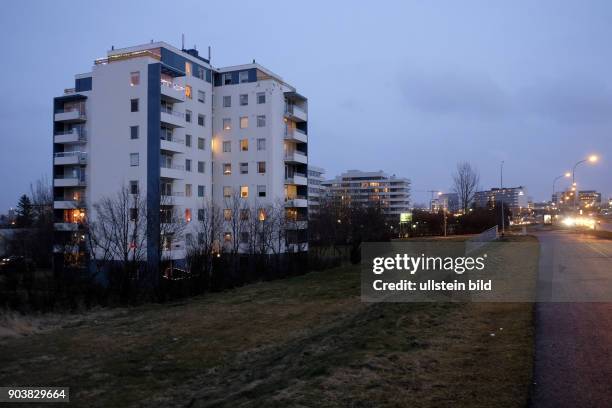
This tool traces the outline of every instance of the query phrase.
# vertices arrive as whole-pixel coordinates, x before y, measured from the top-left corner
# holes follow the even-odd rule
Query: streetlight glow
[[[590,157],[589,155],[588,161],[592,163],[594,163],[598,161],[598,156],[596,155],[591,155]]]
[[[571,173],[569,171],[565,173],[564,176],[567,178],[571,177]]]

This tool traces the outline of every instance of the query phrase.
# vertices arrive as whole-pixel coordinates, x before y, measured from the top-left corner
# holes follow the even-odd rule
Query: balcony
[[[69,123],[82,122],[86,121],[86,117],[85,113],[77,109],[71,109],[67,110],[59,110],[55,112],[54,119],[57,122],[64,122]]]
[[[54,154],[54,165],[81,165],[86,164],[87,160],[87,153],[78,151],[72,151],[68,152],[59,152]]]
[[[163,150],[169,151],[177,153],[185,153],[185,144],[184,140],[180,139],[168,134],[166,134],[162,131],[161,141],[160,144],[160,148]]]
[[[308,206],[308,201],[306,197],[297,195],[296,196],[292,196],[288,197],[285,198],[285,207],[299,208],[303,208]]]
[[[79,227],[79,223],[63,222],[56,222],[58,223],[54,223],[54,229],[58,231],[77,231]]]
[[[160,201],[161,205],[170,205],[177,206],[175,205],[181,206],[185,205],[185,196],[184,192],[172,192],[168,194],[167,191],[166,193],[162,193]]]
[[[162,79],[161,82],[161,92],[162,98],[169,101],[173,103],[184,102],[185,98],[185,88],[175,83]]]
[[[72,175],[68,176],[68,175],[63,176],[61,175],[55,176],[54,181],[54,187],[74,187],[85,186],[86,182],[85,173],[81,173],[73,176]]]
[[[291,177],[286,177],[285,180],[285,184],[303,185],[307,185],[308,180],[307,179],[306,175],[298,173],[294,173]]]
[[[288,219],[286,222],[287,229],[291,230],[306,229],[308,228],[308,221],[306,220],[300,220],[302,219],[295,220]]]
[[[87,141],[85,129],[80,130],[75,128],[69,131],[59,132],[54,133],[54,143],[63,144],[72,144],[83,143]]]
[[[291,141],[303,143],[307,143],[308,141],[308,137],[306,133],[302,130],[295,128],[287,128],[285,132],[285,140],[289,140]]]
[[[289,151],[285,152],[284,160],[289,163],[306,164],[307,164],[308,160],[307,159],[307,155],[299,151],[295,150],[293,151]]]
[[[85,199],[86,198],[82,197],[78,200],[61,197],[56,197],[54,200],[54,209],[73,209],[80,208],[85,206]]]
[[[165,107],[161,107],[161,122],[166,124],[171,127],[175,128],[184,126],[184,114],[171,109]]]
[[[307,120],[307,115],[306,111],[302,108],[296,105],[291,104],[287,104],[285,107],[285,115],[287,118],[292,120],[296,122],[306,122]]]
[[[170,165],[163,162],[160,167],[160,177],[164,178],[175,179],[183,179],[185,171],[184,166],[174,165]]]

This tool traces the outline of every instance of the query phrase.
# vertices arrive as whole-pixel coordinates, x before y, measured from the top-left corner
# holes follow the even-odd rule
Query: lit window
[[[239,81],[240,83],[244,83],[249,82],[249,72],[247,71],[240,71],[239,74]]]
[[[223,189],[223,195],[226,199],[227,198],[231,197],[232,193],[232,187],[230,186],[224,186]]]
[[[232,217],[232,210],[230,209],[224,209],[223,213],[225,221],[230,221]]]
[[[248,104],[248,94],[241,94],[240,97],[240,105],[243,106],[247,106]]]
[[[224,163],[223,166],[223,174],[226,175],[231,175],[231,163]]]
[[[223,141],[222,146],[223,153],[224,152],[231,152],[231,141]]]
[[[224,118],[223,121],[223,129],[226,130],[231,130],[231,119],[229,118]]]
[[[260,92],[258,93],[257,94],[257,104],[265,104],[266,100],[266,97],[265,92]]]
[[[191,76],[192,74],[192,63],[187,61],[185,63],[185,72],[187,76]]]
[[[231,107],[231,96],[223,96],[223,107]]]
[[[257,163],[258,167],[258,173],[263,174],[266,172],[266,163],[265,161],[261,161]]]
[[[247,162],[243,162],[241,163],[240,164],[240,173],[243,174],[248,174],[248,164]]]
[[[249,190],[248,186],[241,186],[240,189],[240,194],[241,198],[248,198]]]
[[[140,81],[140,72],[138,71],[134,72],[131,72],[130,75],[130,84],[131,86],[135,86],[139,85]]]
[[[130,166],[139,166],[139,153],[130,153]]]
[[[224,241],[229,243],[230,242],[232,241],[232,234],[229,232],[225,232],[224,235]]]
[[[265,221],[266,217],[267,218],[265,209],[260,208],[259,210],[258,208],[258,220],[261,221]]]
[[[191,222],[191,209],[187,208],[186,210],[185,208],[185,221],[187,222]]]
[[[191,86],[187,85],[185,87],[185,96],[190,99],[192,99],[192,90]]]
[[[264,185],[258,185],[257,187],[258,197],[266,197],[266,186]]]
[[[257,139],[257,149],[258,151],[262,151],[266,150],[266,139],[264,138],[261,138]]]
[[[245,117],[240,117],[240,128],[243,129],[248,128],[248,117],[244,116]]]
[[[240,142],[240,150],[243,151],[248,151],[248,139],[241,139]]]
[[[200,137],[198,137],[198,149],[203,150],[205,150],[205,139]]]
[[[204,91],[198,90],[198,102],[205,103],[205,95],[206,95]]]
[[[258,115],[257,118],[257,127],[265,127],[266,125],[266,119],[265,115]]]

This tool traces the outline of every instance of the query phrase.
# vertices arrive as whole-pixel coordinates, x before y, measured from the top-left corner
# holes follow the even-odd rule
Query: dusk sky
[[[179,48],[183,32],[188,47],[195,45],[203,53],[212,45],[212,64],[216,67],[246,63],[254,60],[283,77],[309,99],[309,163],[326,168],[329,179],[347,169],[382,170],[412,179],[414,201],[425,203],[430,194],[418,192],[433,189],[448,191],[452,187],[451,175],[458,161],[469,161],[480,171],[482,189],[499,186],[499,163],[505,160],[504,185],[524,185],[534,200],[550,200],[553,179],[593,152],[602,157],[597,165],[582,164],[576,172],[579,189],[599,189],[607,200],[612,194],[612,2],[525,1],[499,2],[454,1],[388,2],[282,1],[228,2],[26,1],[3,1],[0,22],[3,46],[0,70],[5,95],[0,112],[3,143],[0,152],[0,168],[3,174],[0,213],[15,205],[20,194],[28,191],[30,182],[51,171],[52,129],[52,99],[74,84],[74,74],[90,71],[95,58],[103,57],[113,44],[116,48],[163,40]]]

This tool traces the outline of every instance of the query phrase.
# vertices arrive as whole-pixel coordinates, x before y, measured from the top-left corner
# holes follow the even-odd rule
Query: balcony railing
[[[161,108],[161,112],[164,113],[166,113],[180,118],[184,118],[185,116],[185,114],[181,112],[176,111],[170,108],[163,106]]]
[[[69,151],[67,152],[60,152],[54,153],[54,157],[57,158],[78,157],[79,160],[86,160],[87,156],[87,152],[75,151]]]
[[[78,138],[78,140],[86,141],[86,133],[85,129],[78,129],[74,128],[74,129],[63,131],[58,131],[54,133],[54,136],[63,136],[76,135]]]
[[[185,87],[184,87],[173,82],[162,79],[161,81],[161,85],[181,92],[185,90]]]
[[[184,171],[185,167],[182,165],[176,165],[165,163],[162,162],[160,166],[162,168]]]

